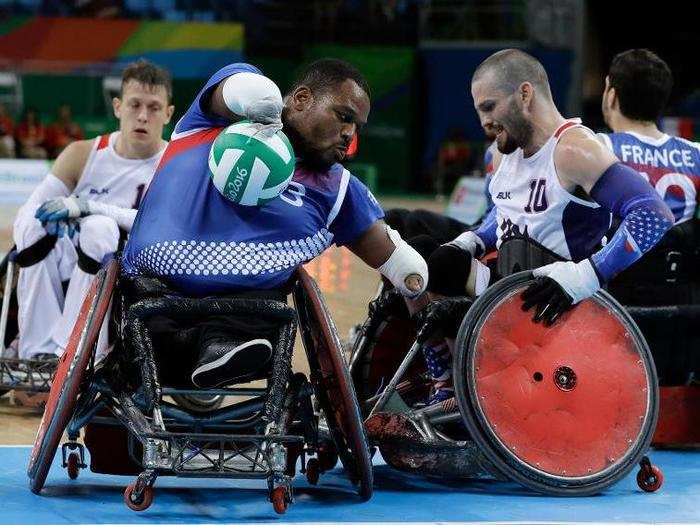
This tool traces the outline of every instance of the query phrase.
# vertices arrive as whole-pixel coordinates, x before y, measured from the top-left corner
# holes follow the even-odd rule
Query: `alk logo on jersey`
[[[95,188],[91,188],[89,192],[90,195],[105,195],[109,193],[109,189],[107,188],[99,189]]]
[[[506,200],[510,200],[511,198],[511,192],[509,191],[499,191],[496,196],[495,198],[497,199]]]

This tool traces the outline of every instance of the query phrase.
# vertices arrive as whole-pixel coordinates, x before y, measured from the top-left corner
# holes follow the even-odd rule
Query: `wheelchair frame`
[[[639,441],[630,457],[612,475],[587,483],[563,478],[556,481],[522,473],[523,469],[515,467],[512,458],[504,456],[499,446],[487,438],[483,425],[475,415],[466,377],[470,369],[467,358],[477,320],[508,287],[527,284],[531,279],[531,272],[521,272],[500,281],[474,302],[462,322],[457,341],[453,365],[453,376],[455,380],[455,397],[431,406],[415,408],[405,402],[404,398],[412,390],[422,387],[423,380],[420,376],[403,380],[422,346],[418,341],[414,341],[385,386],[382,381],[376,394],[360,402],[367,414],[365,423],[369,436],[379,447],[388,463],[397,468],[431,476],[474,479],[487,475],[516,481],[531,489],[547,494],[584,496],[599,492],[625,475],[639,462],[640,469],[636,478],[641,489],[651,492],[658,489],[663,481],[663,475],[643,454],[649,446],[658,411],[658,384],[649,352],[636,326],[620,305],[605,292],[599,292],[594,300],[607,305],[614,305],[635,333],[639,347],[646,356],[652,386],[650,413]],[[360,380],[363,357],[368,352],[386,320],[371,314],[382,310],[376,306],[384,294],[381,290],[370,309],[371,315],[360,329],[354,343],[350,367],[355,381]],[[449,435],[441,429],[443,425],[459,425],[461,422],[466,428],[468,435],[456,437]]]
[[[329,388],[336,388],[336,377],[349,377],[328,311],[313,280],[301,268],[294,294],[296,304],[305,310],[305,320],[315,322],[315,327],[301,326],[305,345],[312,371],[313,385],[301,374],[291,374],[291,357],[297,325],[297,312],[284,303],[268,299],[159,297],[141,299],[127,306],[121,298],[118,309],[123,338],[131,348],[117,348],[96,368],[94,362],[94,347],[117,280],[118,263],[113,259],[98,273],[74,329],[67,350],[61,358],[27,471],[32,492],[40,493],[65,428],[69,439],[62,447],[62,463],[71,478],[76,478],[80,468],[86,467],[83,445],[77,442],[81,429],[90,422],[123,425],[129,432],[129,455],[143,470],[124,492],[124,501],[131,510],[145,510],[154,500],[153,486],[158,476],[266,479],[269,498],[276,512],[283,513],[293,500],[291,480],[298,455],[302,460],[302,470],[313,484],[321,472],[336,465],[328,442],[332,439],[363,501],[372,496],[372,482],[369,450],[350,381],[338,391],[334,405],[321,405],[322,414],[314,412],[312,394],[318,399]],[[212,313],[221,314],[263,315],[279,323],[279,336],[267,388],[231,388],[199,390],[160,387],[156,363],[146,321],[150,316],[162,314],[200,318]],[[191,412],[162,400],[163,395],[194,395],[246,396],[247,400],[205,413]],[[329,436],[318,429],[325,416]],[[314,328],[322,330],[321,336],[306,333]],[[136,368],[136,379],[129,377],[129,367]],[[114,417],[98,415],[106,408]],[[339,417],[336,412],[352,416],[348,418]],[[306,461],[306,454],[317,456]]]

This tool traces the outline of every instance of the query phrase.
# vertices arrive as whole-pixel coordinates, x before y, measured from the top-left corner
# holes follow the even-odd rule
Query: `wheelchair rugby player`
[[[340,458],[363,500],[372,496],[371,459],[357,404],[335,327],[317,286],[301,266],[334,243],[349,248],[408,298],[423,293],[427,280],[427,264],[397,233],[382,223],[383,212],[367,188],[340,164],[352,139],[367,119],[370,110],[369,89],[362,75],[347,62],[326,58],[308,65],[283,101],[278,87],[251,64],[232,64],[213,74],[177,125],[139,211],[122,256],[105,263],[84,302],[66,350],[60,362],[28,467],[31,490],[40,492],[65,428],[70,440],[63,445],[64,462],[72,478],[84,464],[81,446],[76,440],[83,426],[94,470],[112,473],[120,468],[104,458],[118,453],[105,439],[90,439],[89,431],[101,425],[128,432],[127,460],[139,475],[125,490],[125,503],[134,510],[146,509],[153,501],[153,486],[158,474],[266,479],[269,497],[276,511],[282,513],[292,501],[291,477],[299,454],[310,481]],[[198,415],[165,402],[162,394],[185,392],[244,397],[242,401]],[[94,344],[111,299],[113,305],[111,319],[119,336],[113,352],[93,367]],[[310,378],[291,372],[291,356],[298,321],[309,362]],[[265,184],[292,165],[286,180],[268,188]],[[261,378],[266,388],[235,386]],[[293,293],[295,309],[287,305],[287,293]],[[313,410],[312,392],[321,414]]]
[[[489,190],[495,206],[476,229],[463,233],[443,246],[427,235],[408,240],[429,261],[428,305],[411,318],[419,303],[405,307],[394,292],[383,290],[370,307],[370,314],[354,341],[351,367],[370,438],[376,442],[388,464],[430,476],[470,478],[486,474],[513,480],[536,491],[557,495],[590,495],[601,491],[640,464],[637,480],[642,490],[653,491],[660,487],[663,475],[645,456],[658,416],[658,386],[655,368],[646,342],[630,315],[601,287],[648,252],[673,224],[673,214],[653,188],[632,169],[619,162],[579,120],[565,120],[554,106],[545,70],[537,60],[519,50],[504,50],[489,57],[475,70],[471,85],[474,104],[483,126],[494,127],[498,151]],[[613,215],[620,222],[617,231],[607,234]]]

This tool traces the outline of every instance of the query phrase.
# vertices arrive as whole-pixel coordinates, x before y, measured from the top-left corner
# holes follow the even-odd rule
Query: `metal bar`
[[[661,319],[677,317],[686,317],[691,319],[700,318],[700,305],[693,304],[691,305],[650,306],[624,306],[625,310],[635,319]]]
[[[434,425],[440,424],[457,421],[461,419],[461,415],[458,411],[450,414],[445,414],[430,418],[430,423]]]
[[[235,434],[217,434],[195,433],[159,432],[144,432],[143,437],[155,439],[186,439],[198,441],[207,441],[211,442],[221,440],[228,442],[239,441],[254,443],[259,442],[273,442],[288,443],[303,442],[303,436],[285,435],[257,435]]]
[[[219,389],[209,389],[205,390],[197,389],[162,388],[162,395],[211,395],[234,396],[244,396],[265,395],[268,390],[261,388],[241,388]]]
[[[3,294],[2,308],[0,312],[0,357],[2,357],[5,351],[5,338],[7,322],[11,297],[11,290],[14,271],[14,262],[10,259],[8,259],[7,263],[5,279],[5,284]]]
[[[372,409],[368,417],[370,417],[376,412],[381,411],[388,401],[389,397],[393,394],[397,385],[421,347],[421,346],[416,340],[413,344],[389,383],[385,388],[374,407]]]

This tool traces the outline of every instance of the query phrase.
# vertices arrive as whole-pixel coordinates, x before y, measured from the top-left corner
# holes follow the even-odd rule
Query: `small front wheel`
[[[146,485],[139,495],[136,490],[136,480],[127,486],[124,492],[124,501],[128,508],[134,511],[142,511],[148,508],[152,504],[154,497],[154,491],[153,487]]]
[[[287,510],[291,501],[291,496],[288,488],[284,486],[279,486],[274,488],[270,496],[271,501],[274,509],[277,514],[284,514]]]

